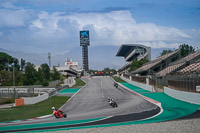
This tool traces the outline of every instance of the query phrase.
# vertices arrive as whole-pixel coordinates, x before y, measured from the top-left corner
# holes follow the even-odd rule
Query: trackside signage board
[[[90,45],[89,38],[89,31],[85,30],[84,31],[80,31],[80,46],[85,46],[85,45],[89,46]]]

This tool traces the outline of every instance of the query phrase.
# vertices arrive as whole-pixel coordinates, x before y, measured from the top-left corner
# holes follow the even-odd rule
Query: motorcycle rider
[[[53,112],[55,110],[59,110],[54,107],[52,107]]]
[[[63,114],[63,112],[54,107],[52,107],[53,113],[53,115],[57,118],[59,118],[59,113]]]
[[[116,108],[118,106],[116,102],[111,98],[108,98],[108,101],[111,107],[112,106],[114,105]]]
[[[117,89],[118,87],[118,83],[114,82],[113,86],[114,85]]]
[[[110,104],[115,101],[111,98],[108,98],[108,101]]]

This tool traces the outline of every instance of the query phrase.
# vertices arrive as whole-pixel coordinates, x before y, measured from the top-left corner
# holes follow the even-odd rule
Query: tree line
[[[45,63],[40,65],[40,67],[36,71],[35,65],[29,62],[27,62],[23,59],[20,60],[20,64],[18,59],[11,56],[6,53],[0,52],[0,75],[1,85],[4,86],[12,86],[13,84],[13,75],[15,78],[15,84],[16,86],[29,85],[39,85],[48,86],[49,81],[60,80],[61,76],[59,72],[57,71],[55,67],[51,71],[50,69],[48,65],[48,64]]]

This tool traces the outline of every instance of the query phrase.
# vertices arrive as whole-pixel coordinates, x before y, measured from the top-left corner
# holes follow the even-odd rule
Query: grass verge
[[[76,78],[75,77],[76,84],[73,86],[69,88],[78,88],[84,86],[86,83],[81,80],[82,79]]]
[[[121,83],[125,83],[126,81],[123,80],[119,77],[115,76],[111,77],[117,82]]]
[[[39,103],[31,105],[27,105],[15,107],[3,109],[0,109],[0,122],[16,120],[20,120],[33,118],[42,116],[52,114],[52,106],[57,107],[55,108],[59,108],[71,97],[61,96],[55,96]]]

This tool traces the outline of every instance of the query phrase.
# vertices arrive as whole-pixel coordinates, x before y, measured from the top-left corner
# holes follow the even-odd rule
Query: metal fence
[[[0,98],[12,98],[27,97],[31,97],[35,96],[34,89],[35,88],[25,88],[27,89],[23,88],[1,88],[0,91]]]
[[[191,74],[172,74],[167,76],[168,82],[168,87],[173,89],[182,91],[193,92],[199,93],[198,89],[197,91],[197,86],[200,86],[200,74],[197,74],[193,73]]]
[[[17,90],[0,90],[0,98],[19,98],[19,94]]]
[[[149,84],[155,87],[155,88],[159,88],[163,89],[164,87],[164,86],[177,90],[191,92],[200,93],[200,89],[199,89],[197,89],[197,85],[200,88],[200,74],[197,73],[181,74],[174,73],[163,77],[156,77],[156,75],[151,75],[150,77],[140,76],[134,76],[126,74],[122,75],[130,80],[130,76],[132,80],[133,81],[141,83],[146,84],[146,78],[149,78]]]

